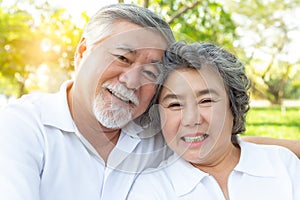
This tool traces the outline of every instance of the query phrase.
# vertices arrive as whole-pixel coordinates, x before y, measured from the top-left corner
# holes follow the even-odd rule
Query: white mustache
[[[103,82],[102,88],[108,89],[114,95],[123,101],[129,102],[130,101],[135,105],[137,106],[139,104],[139,100],[135,94],[134,95],[134,90],[128,88],[122,84],[113,84],[109,82],[105,82],[104,84]]]

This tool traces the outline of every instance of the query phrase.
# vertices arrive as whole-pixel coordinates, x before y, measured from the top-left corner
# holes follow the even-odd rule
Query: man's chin
[[[101,113],[95,114],[95,115],[99,123],[103,126],[110,129],[120,129],[124,127],[131,121],[132,121],[132,115],[129,113],[124,113],[121,115],[115,115],[111,113]]]
[[[94,115],[99,123],[104,127],[111,129],[120,129],[127,125],[133,118],[134,113],[134,109],[132,108],[125,108],[116,104],[109,104],[105,103],[101,100],[101,96],[99,94],[98,98],[100,98],[96,100],[93,107],[93,111]]]
[[[113,123],[109,122],[109,123],[99,121],[100,124],[105,127],[109,129],[121,129],[125,127],[130,121],[129,121],[125,123]]]

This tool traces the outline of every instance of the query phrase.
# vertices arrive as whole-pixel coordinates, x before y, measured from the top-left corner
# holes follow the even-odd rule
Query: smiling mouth
[[[120,94],[107,88],[108,92],[110,93],[117,98],[122,101],[128,104],[136,104],[134,102]]]
[[[113,84],[109,82],[105,82],[104,84],[103,82],[102,88],[103,88],[108,91],[108,92],[119,100],[127,104],[129,104],[133,105],[138,106],[139,102],[139,100],[135,94],[134,95],[134,90],[131,90],[120,84]]]
[[[194,136],[189,136],[181,137],[182,140],[188,143],[199,142],[203,141],[210,135],[206,134],[202,134],[204,135]]]

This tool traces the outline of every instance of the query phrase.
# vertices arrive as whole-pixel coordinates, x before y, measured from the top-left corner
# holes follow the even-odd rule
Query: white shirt
[[[251,143],[241,142],[241,156],[239,162],[230,175],[228,181],[228,190],[230,200],[300,200],[300,161],[295,155],[285,148],[276,146],[267,146],[252,144]],[[166,167],[159,170],[147,170],[141,175],[137,179],[128,198],[130,200],[136,199],[151,200],[155,199],[160,200],[174,200],[178,199],[195,200],[225,200],[224,196],[215,179],[210,175],[199,170],[181,158],[174,154],[163,165]]]
[[[149,167],[157,167],[169,152],[160,133],[152,136],[140,127],[132,123],[122,130],[118,143],[111,153],[106,164],[87,140],[82,137],[73,122],[68,108],[66,96],[66,88],[73,83],[69,82],[62,86],[60,92],[55,94],[33,94],[25,96],[16,102],[4,107],[0,111],[0,200],[97,200],[101,199],[118,200],[125,199],[137,173]]]

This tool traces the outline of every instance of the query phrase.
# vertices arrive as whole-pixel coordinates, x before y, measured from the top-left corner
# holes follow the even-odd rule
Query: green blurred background
[[[148,8],[161,16],[169,23],[173,30],[177,40],[184,40],[188,42],[201,41],[209,41],[225,47],[240,58],[245,65],[247,73],[251,80],[251,109],[247,118],[247,135],[260,135],[281,138],[287,138],[300,139],[300,56],[299,52],[300,40],[300,0],[203,0],[199,1],[193,0],[188,1],[180,0],[157,0],[145,1],[138,0],[124,2],[137,4]],[[73,58],[76,45],[80,38],[83,29],[90,16],[102,6],[109,3],[120,3],[125,1],[70,0],[61,1],[55,0],[48,1],[40,0],[0,0],[0,106],[4,104],[10,99],[15,99],[25,94],[37,91],[50,92],[56,92],[62,82],[72,77],[73,73]]]

